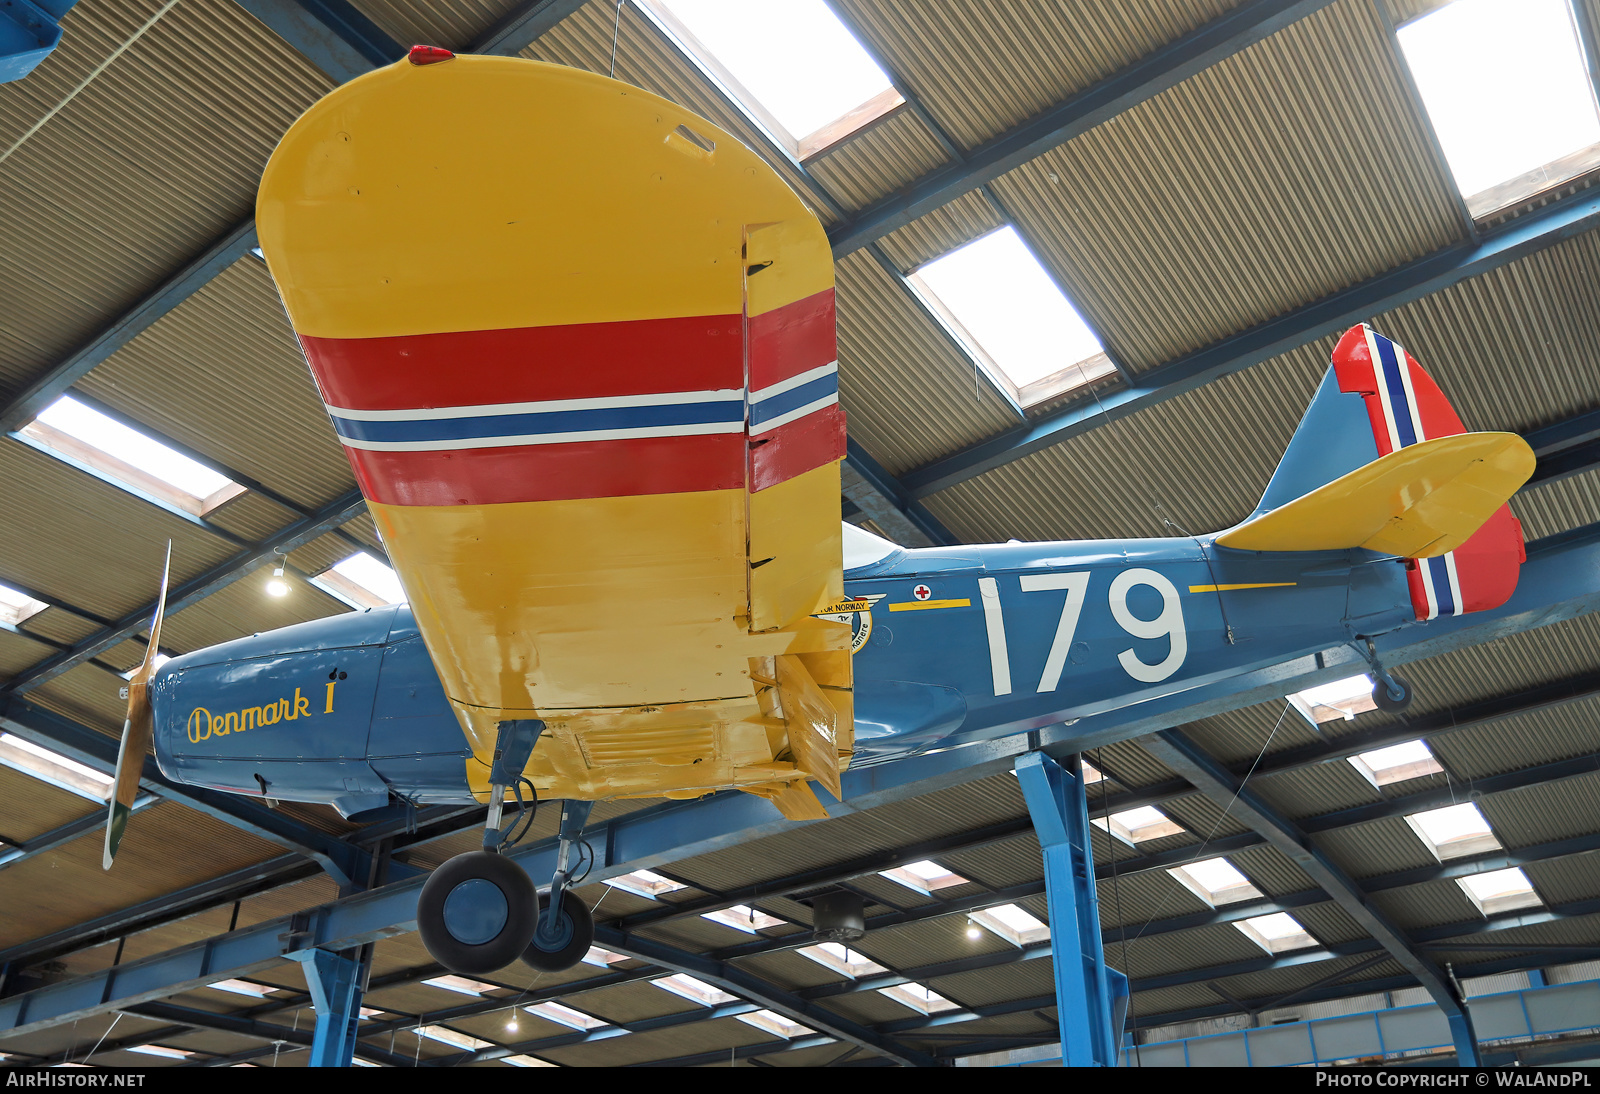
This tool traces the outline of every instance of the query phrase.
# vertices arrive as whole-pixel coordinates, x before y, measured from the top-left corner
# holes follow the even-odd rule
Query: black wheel
[[[545,918],[550,898],[546,895],[539,896],[539,921],[531,940],[522,955],[524,962],[538,971],[558,972],[572,967],[581,961],[593,943],[595,931],[591,912],[581,899],[568,891],[563,893],[561,904],[552,929]]]
[[[1391,695],[1389,688],[1381,678],[1374,687],[1373,696],[1379,710],[1392,714],[1401,714],[1411,706],[1414,696],[1414,691],[1409,684],[1391,674],[1388,682],[1401,692],[1400,698]]]
[[[481,851],[455,855],[432,873],[419,896],[417,915],[419,933],[430,955],[452,972],[465,975],[486,975],[511,963],[525,950],[533,933],[538,904],[536,888],[524,869],[504,856]]]

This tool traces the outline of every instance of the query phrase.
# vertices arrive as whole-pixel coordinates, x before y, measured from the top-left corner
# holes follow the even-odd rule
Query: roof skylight
[[[781,1038],[788,1039],[816,1031],[774,1011],[764,1009],[748,1013],[736,1015],[739,1021],[763,1030]]]
[[[501,1058],[501,1062],[512,1066],[528,1068],[533,1067],[556,1067],[557,1065],[529,1055],[519,1054]]]
[[[95,802],[104,802],[114,781],[112,777],[42,746],[10,733],[0,732],[0,764]]]
[[[678,973],[670,976],[649,981],[655,986],[701,1005],[709,1007],[723,1003],[733,1001],[736,997],[692,976],[685,973]]]
[[[1417,740],[1362,753],[1347,759],[1375,787],[1441,772],[1442,767],[1423,741]]]
[[[822,151],[904,103],[890,81],[823,0],[640,0],[640,4],[733,95],[764,128],[800,160]]]
[[[1067,392],[1116,371],[1097,339],[1012,226],[1005,225],[918,268],[907,278],[988,371],[994,381],[1024,407]]]
[[[924,860],[886,871],[880,871],[879,875],[928,896],[938,890],[969,883],[969,879],[957,874],[930,860]]]
[[[1469,802],[1406,816],[1407,822],[1439,860],[1477,854],[1497,849],[1501,846],[1476,804]]]
[[[1500,0],[1457,0],[1401,28],[1396,33],[1457,185],[1472,215],[1480,218],[1600,165],[1600,122],[1568,0],[1520,0],[1513,12]]]
[[[959,1004],[949,1000],[925,985],[914,981],[890,987],[878,989],[879,993],[920,1013],[928,1015],[951,1010],[959,1009]]]
[[[206,985],[212,989],[259,998],[263,998],[280,989],[274,986],[261,984],[239,979],[227,979]]]
[[[405,602],[405,594],[392,568],[363,552],[358,552],[310,579],[311,583],[336,598],[358,609],[377,607]]]
[[[734,905],[732,907],[702,914],[702,918],[728,926],[747,933],[754,934],[760,930],[784,924],[788,921],[770,915],[745,905]]]
[[[187,1059],[194,1054],[190,1051],[151,1044],[130,1046],[127,1051],[143,1054],[174,1059]]]
[[[1269,954],[1275,954],[1317,946],[1317,942],[1296,919],[1287,913],[1280,912],[1234,922],[1234,926]]]
[[[1186,830],[1171,820],[1153,806],[1142,806],[1134,809],[1111,814],[1109,818],[1097,817],[1091,819],[1091,823],[1130,844],[1182,833]]]
[[[630,959],[624,955],[620,955],[591,945],[581,961],[585,963],[599,967],[604,967]]]
[[[1521,868],[1509,868],[1456,879],[1461,888],[1485,916],[1528,907],[1538,906],[1543,903]]]
[[[18,625],[39,612],[44,610],[48,605],[16,590],[0,585],[0,622]]]
[[[853,979],[887,971],[886,967],[876,963],[866,956],[839,943],[830,941],[798,949],[798,953],[822,965]]]
[[[418,1036],[427,1038],[467,1050],[474,1050],[491,1047],[493,1043],[438,1025],[424,1025],[416,1028],[415,1032]]]
[[[581,1031],[586,1031],[608,1025],[607,1021],[579,1011],[554,1001],[549,1001],[523,1007],[526,1012]]]
[[[1313,725],[1338,720],[1352,720],[1358,714],[1377,709],[1373,695],[1373,680],[1364,674],[1316,686],[1288,696],[1289,702]]]
[[[69,396],[62,396],[18,432],[18,436],[34,447],[151,501],[203,517],[244,493],[245,487]]]
[[[440,976],[420,981],[426,985],[476,997],[500,990],[502,986],[451,974]]]
[[[1225,858],[1217,857],[1169,869],[1168,873],[1211,907],[1245,900],[1258,899],[1264,895],[1246,877]]]
[[[677,882],[648,870],[643,869],[606,880],[606,884],[648,899],[657,899],[663,894],[688,888],[685,884]]]
[[[1018,947],[1022,947],[1046,940],[1050,937],[1049,926],[1016,904],[1004,904],[972,913],[969,920]]]

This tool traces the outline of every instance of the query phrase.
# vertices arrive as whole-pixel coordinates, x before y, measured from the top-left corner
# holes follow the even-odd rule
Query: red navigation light
[[[428,65],[450,60],[454,58],[454,53],[441,47],[422,45],[415,45],[410,48],[407,57],[411,64],[419,66]]]

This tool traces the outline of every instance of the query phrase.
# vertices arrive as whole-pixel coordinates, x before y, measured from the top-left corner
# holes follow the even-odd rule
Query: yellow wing
[[[696,795],[725,786],[749,786],[788,802],[812,775],[833,784],[852,747],[848,627],[809,617],[842,593],[838,466],[845,439],[837,391],[831,254],[823,228],[781,178],[730,134],[642,89],[571,68],[514,59],[463,56],[428,65],[401,62],[347,83],[314,106],[287,132],[264,173],[257,212],[261,244],[318,384],[476,758],[468,777],[482,796],[499,720],[542,717],[548,726],[527,772],[545,796]],[[800,748],[789,744],[790,725],[806,727]]]

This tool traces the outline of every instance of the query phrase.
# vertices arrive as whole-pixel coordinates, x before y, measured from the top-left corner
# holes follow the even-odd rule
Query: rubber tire
[[[1403,696],[1397,700],[1390,697],[1387,687],[1379,680],[1373,691],[1374,700],[1379,710],[1391,714],[1401,714],[1411,706],[1414,698],[1414,689],[1405,681],[1391,674],[1390,680],[1404,691]]]
[[[430,875],[420,894],[417,910],[418,929],[424,944],[433,959],[457,975],[484,976],[510,964],[527,948],[535,927],[538,902],[536,887],[524,869],[504,856],[482,851],[460,854],[446,861]],[[457,941],[444,922],[444,905],[448,896],[459,884],[479,878],[496,886],[506,899],[507,921],[496,936],[478,945]]]
[[[540,948],[540,941],[536,932],[522,954],[523,962],[539,972],[559,972],[571,968],[580,962],[594,943],[595,929],[592,914],[587,905],[571,892],[563,892],[560,915],[571,923],[572,931],[567,943],[557,951],[551,951]],[[548,905],[549,895],[540,894],[539,899],[539,916],[543,916]]]

